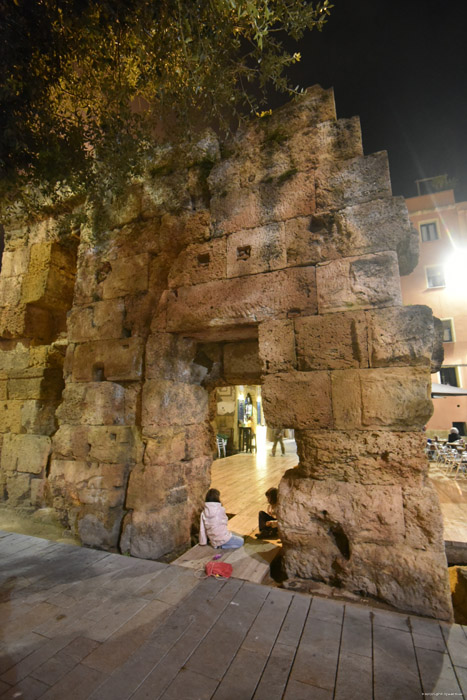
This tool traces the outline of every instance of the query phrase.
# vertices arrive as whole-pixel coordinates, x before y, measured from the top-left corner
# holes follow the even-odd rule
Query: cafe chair
[[[219,436],[216,436],[216,441],[218,454],[218,458],[225,457],[226,457],[226,447],[227,441],[226,439]]]

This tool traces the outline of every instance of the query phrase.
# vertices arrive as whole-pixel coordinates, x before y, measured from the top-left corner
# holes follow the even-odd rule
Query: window
[[[438,240],[439,236],[436,222],[428,222],[430,223],[420,224],[420,228],[421,238],[423,242]]]
[[[440,383],[446,385],[458,387],[459,385],[457,375],[456,367],[442,367],[440,371]]]
[[[442,319],[443,335],[443,342],[453,342],[454,340],[453,323],[452,319]]]
[[[438,266],[427,267],[426,272],[427,284],[428,288],[443,287],[445,286],[445,280],[443,267],[440,265],[436,265]]]

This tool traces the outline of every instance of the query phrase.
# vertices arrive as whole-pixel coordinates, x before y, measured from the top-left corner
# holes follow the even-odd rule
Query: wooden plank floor
[[[211,487],[219,489],[221,496],[221,500],[229,516],[229,530],[245,537],[245,545],[241,549],[232,551],[216,550],[208,546],[196,546],[185,553],[174,562],[178,565],[203,571],[205,563],[221,553],[220,560],[232,564],[234,577],[253,582],[260,583],[268,573],[270,564],[279,551],[279,541],[274,539],[264,541],[256,539],[258,520],[258,511],[266,507],[265,491],[272,486],[277,487],[284,472],[297,465],[298,459],[294,440],[285,440],[286,456],[280,456],[280,447],[273,458],[271,454],[272,443],[266,443],[265,447],[256,454],[243,453],[214,461],[212,468]]]
[[[0,700],[212,700],[418,700],[427,695],[467,696],[467,628],[364,606],[314,597],[231,578],[227,581],[197,578],[191,569],[72,546],[0,531]]]

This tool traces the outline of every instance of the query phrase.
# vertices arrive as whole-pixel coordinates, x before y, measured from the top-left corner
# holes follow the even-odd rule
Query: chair
[[[227,440],[218,435],[216,437],[216,441],[218,454],[218,458],[221,458],[221,456],[226,457],[226,450]]]

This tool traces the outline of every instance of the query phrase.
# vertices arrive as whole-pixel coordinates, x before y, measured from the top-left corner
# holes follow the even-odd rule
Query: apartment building
[[[434,314],[443,322],[444,362],[440,372],[432,376],[432,382],[467,389],[467,202],[456,202],[453,189],[443,191],[431,192],[406,199],[409,216],[420,236],[420,257],[418,265],[412,273],[401,280],[404,305],[423,304],[432,307]],[[445,436],[454,424],[463,435],[467,435],[467,396],[452,395],[434,399],[434,413],[427,426],[427,434]],[[429,181],[423,181],[423,186],[429,190]]]

